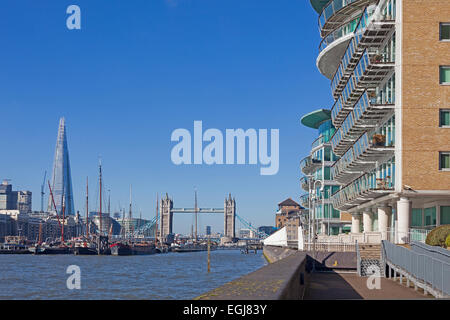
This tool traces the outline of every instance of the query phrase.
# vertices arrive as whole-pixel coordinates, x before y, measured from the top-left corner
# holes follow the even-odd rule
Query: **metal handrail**
[[[408,249],[404,247],[398,246],[383,239],[382,243],[382,247],[386,254],[386,261],[400,269],[408,275],[416,284],[425,288],[423,290],[432,289],[431,293],[439,297],[450,296],[450,264],[438,259],[432,257],[426,254],[421,254]]]
[[[359,245],[357,240],[355,240],[355,244],[357,259],[357,272],[360,277],[361,275],[361,258],[360,254]]]

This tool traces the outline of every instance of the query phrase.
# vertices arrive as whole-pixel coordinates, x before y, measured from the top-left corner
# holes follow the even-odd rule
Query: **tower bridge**
[[[167,192],[165,197],[161,199],[158,212],[159,218],[159,235],[160,239],[166,239],[171,234],[173,234],[173,213],[188,213],[195,214],[196,228],[195,234],[197,237],[197,214],[202,213],[215,214],[219,213],[224,215],[224,236],[234,240],[235,236],[236,203],[234,198],[231,197],[231,194],[225,199],[223,208],[197,208],[197,196],[195,199],[195,208],[173,208],[173,200],[169,198]]]

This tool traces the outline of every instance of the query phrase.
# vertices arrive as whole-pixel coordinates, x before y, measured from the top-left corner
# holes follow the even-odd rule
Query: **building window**
[[[449,85],[450,85],[450,67],[448,66],[440,66],[440,84]]]
[[[440,127],[450,127],[450,109],[441,109],[440,112]]]
[[[439,157],[439,169],[445,171],[450,171],[450,152],[440,152]]]
[[[432,207],[428,208],[425,208],[425,226],[435,226],[436,224],[436,207]]]
[[[441,206],[440,209],[440,225],[449,224],[450,224],[450,206]]]
[[[422,227],[422,218],[423,212],[421,208],[414,208],[412,209],[412,213],[411,226],[414,227]]]
[[[441,23],[440,26],[440,40],[443,41],[450,41],[450,23]]]

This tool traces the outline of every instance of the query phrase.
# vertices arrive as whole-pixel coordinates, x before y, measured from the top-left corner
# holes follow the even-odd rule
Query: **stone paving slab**
[[[430,297],[416,291],[390,279],[384,278],[380,278],[381,282],[381,289],[370,290],[367,286],[367,277],[360,277],[355,273],[314,273],[310,275],[309,286],[306,291],[304,300],[326,300],[349,299],[426,299]]]

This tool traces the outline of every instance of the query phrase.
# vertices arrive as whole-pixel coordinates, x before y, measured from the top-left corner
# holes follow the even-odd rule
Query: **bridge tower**
[[[236,210],[236,206],[235,199],[231,197],[231,193],[230,193],[228,198],[225,198],[224,209],[224,236],[232,239],[235,238],[235,226]]]
[[[160,221],[159,225],[160,231],[160,239],[162,242],[166,241],[167,236],[173,233],[172,231],[173,221],[173,213],[172,211],[173,207],[173,203],[172,199],[169,198],[167,192],[165,197],[161,199],[160,206],[159,211],[160,209],[159,217],[160,215]]]

